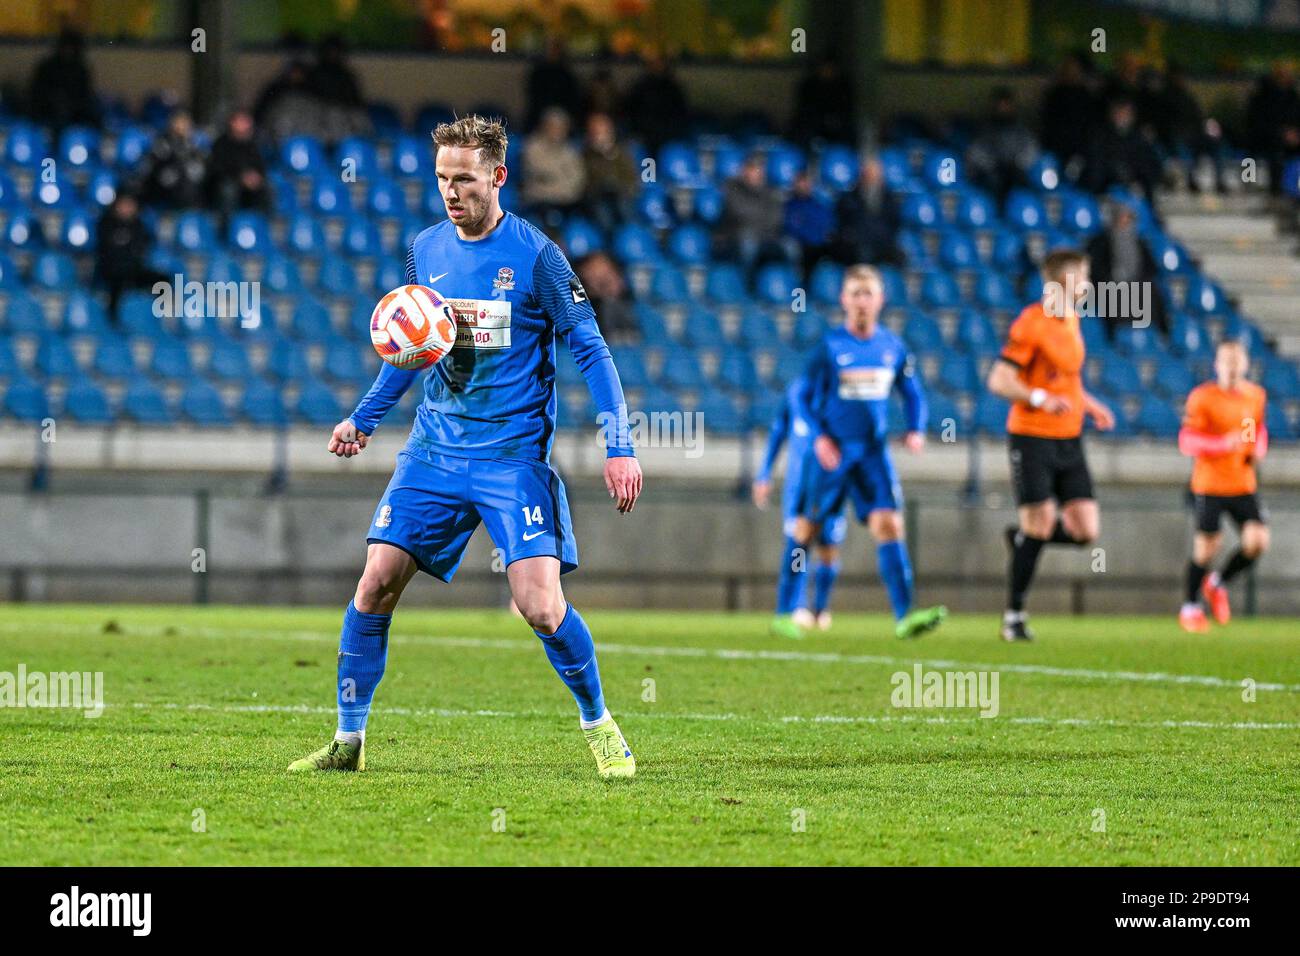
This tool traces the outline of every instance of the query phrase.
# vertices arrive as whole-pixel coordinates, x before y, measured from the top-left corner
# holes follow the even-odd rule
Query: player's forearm
[[[900,387],[904,400],[908,432],[921,432],[925,430],[928,418],[928,405],[923,391],[914,378],[909,376],[902,379]]]
[[[1178,445],[1180,453],[1188,457],[1215,456],[1226,454],[1231,450],[1231,445],[1228,435],[1216,435],[1185,427],[1180,430],[1178,438]]]
[[[990,392],[1009,401],[1032,404],[1034,390],[1022,382],[1016,373],[1015,367],[1001,360],[995,363],[989,375],[987,386]]]
[[[635,457],[635,452],[631,440],[627,406],[619,377],[611,355],[593,319],[579,323],[569,332],[567,342],[576,364],[583,375],[598,411],[598,417],[604,433],[607,457]]]
[[[778,424],[771,429],[763,458],[757,473],[756,480],[764,482],[770,480],[772,470],[783,446],[786,438],[786,430]]]
[[[373,434],[381,421],[420,374],[418,370],[401,370],[384,362],[378,375],[349,418],[358,430],[368,435]]]

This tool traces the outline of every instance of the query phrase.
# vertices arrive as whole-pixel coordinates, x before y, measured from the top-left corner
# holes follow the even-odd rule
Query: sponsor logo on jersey
[[[514,280],[514,272],[512,268],[508,267],[501,267],[498,272],[497,278],[493,281],[493,287],[500,290],[513,290],[515,285]]]
[[[582,302],[587,301],[588,297],[581,282],[575,275],[571,275],[569,279],[569,285],[573,303],[578,304]]]
[[[839,372],[838,396],[843,400],[858,401],[882,400],[888,397],[893,385],[894,371],[891,367],[870,367],[868,368],[846,369]]]
[[[508,300],[492,299],[448,299],[456,316],[457,324],[456,348],[493,349],[507,349],[511,343],[511,304]]]

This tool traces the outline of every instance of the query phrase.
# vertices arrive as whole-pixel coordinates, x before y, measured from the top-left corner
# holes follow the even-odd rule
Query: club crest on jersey
[[[498,271],[497,277],[493,283],[493,288],[504,290],[514,290],[514,272],[512,268],[508,267],[501,267]]]
[[[387,527],[391,524],[392,508],[388,504],[381,507],[378,517],[375,519],[375,526],[379,528]]]

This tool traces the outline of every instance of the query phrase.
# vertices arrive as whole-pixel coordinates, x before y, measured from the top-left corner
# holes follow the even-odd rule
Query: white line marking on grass
[[[932,669],[969,669],[1031,674],[1040,676],[1131,683],[1149,683],[1226,688],[1241,688],[1241,678],[1124,670],[1115,671],[1008,662],[974,662],[949,659],[924,659],[877,655],[818,652],[662,646],[598,642],[594,645],[599,653],[728,660],[776,661],[808,663],[853,664],[909,667],[917,663]],[[134,627],[130,633],[152,637],[252,638],[303,641],[315,643],[338,640],[336,631],[280,631],[248,628],[178,628],[176,635],[165,635],[163,626]],[[390,638],[390,643],[422,646],[534,651],[538,642],[530,640],[484,638],[452,635],[434,636],[397,634]],[[42,631],[81,634],[98,632],[96,625],[47,627],[42,625]],[[1256,682],[1255,689],[1269,691],[1300,692],[1300,685],[1274,682]],[[31,631],[31,626],[17,626],[12,622],[0,622],[0,631]]]
[[[974,724],[1006,722],[1014,724],[1089,727],[1124,727],[1158,729],[1272,730],[1300,730],[1300,722],[1264,722],[1246,721],[1224,722],[1189,720],[1133,721],[1097,718],[1013,717],[986,721],[977,715],[969,717],[894,715],[744,715],[733,713],[703,713],[625,712],[623,716],[638,719],[701,721],[741,721],[790,724],[801,723],[830,724],[882,724],[905,723],[930,724]],[[241,713],[336,714],[336,708],[318,705],[225,704],[136,702],[129,705],[133,709]],[[548,710],[510,711],[479,709],[384,707],[376,708],[376,715],[449,718],[532,718],[563,719],[563,715]]]

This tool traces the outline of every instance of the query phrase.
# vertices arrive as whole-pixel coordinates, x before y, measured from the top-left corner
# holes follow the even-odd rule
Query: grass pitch
[[[502,611],[399,611],[368,734],[366,773],[289,776],[284,767],[331,737],[339,610],[160,607],[10,606],[0,622],[0,672],[103,671],[106,708],[97,720],[68,709],[0,708],[0,858],[8,864],[495,864],[1300,864],[1300,623],[1294,620],[1241,621],[1206,636],[1183,636],[1172,618],[1037,618],[1038,644],[1012,647],[998,641],[993,617],[958,615],[918,643],[899,643],[883,617],[840,615],[832,632],[794,643],[767,636],[765,615],[591,612],[607,697],[639,760],[633,782],[601,782],[577,726],[576,710],[527,626]],[[911,673],[918,660],[926,670],[998,672],[998,714],[984,719],[972,708],[901,708],[891,705],[897,672]]]

